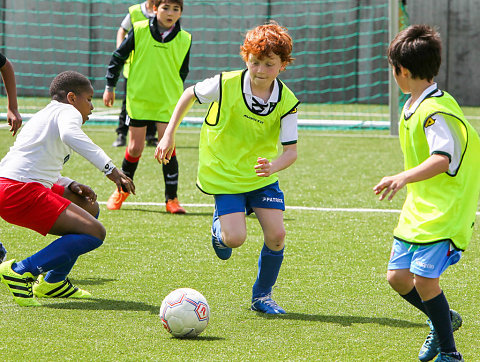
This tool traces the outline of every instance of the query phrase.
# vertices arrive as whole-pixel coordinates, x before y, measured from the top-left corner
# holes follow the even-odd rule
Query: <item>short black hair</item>
[[[155,2],[155,6],[157,7],[161,5],[163,3],[170,3],[179,5],[181,9],[182,12],[183,10],[183,0],[156,0]]]
[[[398,33],[389,46],[387,55],[389,63],[395,68],[396,75],[400,73],[400,66],[409,70],[413,78],[425,79],[431,81],[438,73],[441,63],[441,39],[439,34],[433,27],[426,25],[412,25]]]
[[[78,72],[69,70],[58,74],[53,80],[50,85],[50,90],[49,90],[51,98],[60,102],[65,102],[67,99],[67,94],[70,92],[77,94],[87,91],[92,88],[91,83],[87,77]]]

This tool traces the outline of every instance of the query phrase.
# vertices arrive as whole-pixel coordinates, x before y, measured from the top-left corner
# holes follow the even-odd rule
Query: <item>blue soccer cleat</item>
[[[1,242],[0,243],[0,263],[4,262],[6,259],[7,250],[5,248]]]
[[[231,257],[232,253],[232,248],[225,246],[214,234],[212,228],[212,245],[216,254],[220,259],[225,260],[229,259]]]
[[[435,357],[440,354],[440,346],[438,336],[430,320],[427,320],[428,325],[429,325],[431,330],[422,346],[418,356],[419,360],[423,362],[430,361]],[[453,310],[450,310],[451,319],[452,323],[452,328],[454,332],[460,328],[462,324],[462,319],[459,313]]]
[[[285,310],[278,305],[271,297],[271,294],[267,294],[267,295],[262,297],[254,298],[252,300],[251,310],[268,314],[286,314]]]

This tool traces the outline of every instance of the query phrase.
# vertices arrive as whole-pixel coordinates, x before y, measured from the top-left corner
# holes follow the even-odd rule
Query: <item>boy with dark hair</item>
[[[143,21],[156,15],[153,10],[154,0],[148,0],[138,4],[136,4],[129,7],[128,12],[117,31],[116,40],[116,49],[120,46],[123,41],[135,22]],[[113,142],[112,146],[117,147],[125,146],[129,127],[125,124],[127,115],[126,108],[126,96],[122,102],[121,111],[119,115],[119,119],[118,126],[116,130],[117,135],[117,139]],[[158,140],[156,137],[156,125],[152,122],[147,125],[146,136],[146,143],[150,146],[156,146]],[[130,60],[128,58],[123,69],[123,74],[125,79],[124,86],[124,93],[126,93],[126,85],[128,77]]]
[[[5,87],[7,98],[7,121],[10,126],[10,132],[12,132],[12,136],[16,136],[15,135],[22,124],[22,120],[21,116],[18,111],[17,95],[16,90],[16,84],[15,75],[13,67],[11,63],[4,55],[0,53],[0,70]],[[0,263],[4,261],[6,258],[7,251],[0,241]]]
[[[399,138],[404,157],[405,171],[393,176],[384,177],[373,189],[381,201],[387,197],[390,201],[400,189],[407,185],[407,195],[398,224],[394,232],[394,241],[387,274],[388,282],[404,299],[428,316],[431,330],[419,353],[419,361],[429,361],[437,356],[436,361],[464,361],[461,355],[456,349],[453,332],[461,326],[462,320],[457,312],[450,310],[447,300],[439,284],[440,275],[450,266],[458,262],[469,243],[473,230],[480,190],[480,165],[477,158],[480,153],[480,140],[476,131],[466,120],[458,104],[451,95],[439,89],[433,79],[437,75],[441,61],[441,42],[439,34],[431,27],[424,25],[412,25],[398,34],[389,46],[388,57],[396,82],[404,94],[411,94],[403,109],[399,130]]]
[[[163,135],[176,103],[183,91],[183,83],[188,73],[189,54],[191,45],[191,35],[185,31],[181,29],[179,20],[183,10],[183,0],[156,0],[154,6],[156,16],[148,20],[136,22],[121,45],[112,55],[107,72],[107,86],[103,96],[104,104],[112,107],[115,97],[114,88],[117,82],[122,67],[132,52],[127,89],[127,99],[126,106],[128,115],[129,133],[129,140],[122,166],[122,170],[133,179],[141,156],[145,146],[146,126],[150,123],[156,123],[159,138]],[[177,196],[179,169],[175,154],[170,163],[162,166],[165,186],[165,193],[166,211],[175,214],[182,214],[186,211],[180,206]],[[118,210],[129,194],[126,190],[120,191],[115,190],[107,202],[107,208],[111,210]]]
[[[95,193],[91,188],[60,175],[64,163],[68,161],[72,149],[88,160],[120,188],[124,188],[133,193],[135,189],[132,181],[113,165],[111,159],[80,129],[93,109],[92,103],[93,89],[89,80],[81,74],[73,71],[67,71],[57,75],[51,84],[50,93],[52,100],[46,107],[34,115],[22,129],[12,147],[0,163],[0,216],[7,222],[34,230],[43,235],[49,234],[62,236],[33,255],[21,261],[11,260],[0,263],[0,280],[7,286],[15,301],[22,306],[37,306],[41,304],[34,297],[88,298],[90,293],[72,285],[67,276],[73,267],[78,257],[100,246],[105,238],[106,232],[104,226],[97,220],[99,209]]]
[[[263,231],[264,243],[258,262],[258,274],[252,289],[251,310],[269,314],[282,314],[286,312],[272,298],[272,289],[276,281],[283,261],[285,232],[283,213],[285,209],[283,193],[279,187],[277,173],[293,164],[297,157],[297,107],[299,102],[291,90],[276,77],[291,63],[292,40],[286,28],[272,22],[248,31],[240,51],[248,69],[221,73],[186,89],[178,102],[164,136],[157,147],[155,155],[159,162],[168,163],[175,148],[175,132],[181,121],[196,100],[202,103],[211,103],[201,130],[197,184],[199,189],[215,197],[215,208],[212,226],[212,245],[218,257],[224,260],[231,258],[232,248],[238,248],[245,242],[247,234],[245,215],[255,212]],[[284,151],[278,157],[278,142],[280,138]]]

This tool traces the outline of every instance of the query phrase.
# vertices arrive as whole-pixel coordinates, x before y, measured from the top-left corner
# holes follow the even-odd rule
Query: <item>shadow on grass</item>
[[[136,301],[127,301],[99,298],[91,298],[93,299],[75,300],[66,300],[59,303],[45,304],[44,307],[54,309],[71,309],[86,310],[127,311],[144,311],[155,315],[159,313],[160,306],[152,305]]]
[[[201,336],[198,336],[190,338],[177,338],[172,336],[171,339],[176,340],[195,341],[201,342],[204,341],[213,341],[226,340],[226,338],[213,336],[205,336],[199,335]]]
[[[162,208],[155,210],[151,209],[135,208],[129,207],[129,205],[124,205],[126,206],[122,207],[122,211],[128,211],[141,212],[150,213],[161,214],[170,215],[173,217],[179,217],[179,215],[173,215],[168,213],[164,210],[163,206],[159,206]],[[207,216],[211,218],[213,213],[213,211],[203,212],[192,212],[187,209],[187,213],[180,216],[180,217],[199,216]]]
[[[392,327],[401,328],[424,328],[425,324],[416,323],[403,320],[389,318],[375,317],[348,316],[332,315],[317,315],[298,313],[291,313],[276,315],[269,315],[257,312],[256,314],[261,317],[268,319],[276,319],[295,320],[317,322],[338,324],[342,326],[350,326],[354,324],[375,324]]]
[[[87,278],[83,279],[73,278],[70,280],[75,283],[73,284],[86,285],[101,285],[113,282],[117,281],[115,280],[117,279],[105,278]]]

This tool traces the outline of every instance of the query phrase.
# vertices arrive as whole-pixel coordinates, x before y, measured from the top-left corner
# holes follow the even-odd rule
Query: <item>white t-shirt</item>
[[[129,11],[123,20],[122,19],[121,26],[124,30],[128,32],[133,27],[131,19],[130,13]],[[147,8],[146,7],[146,2],[144,2],[139,6],[141,6],[141,10],[143,14],[146,18],[149,18],[155,16],[155,12],[148,12]]]
[[[434,121],[433,125],[424,128],[425,133],[429,147],[429,151],[430,155],[437,153],[447,154],[450,156],[449,173],[453,173],[458,169],[462,154],[461,144],[458,137],[454,134],[454,130],[450,128],[442,115],[437,114],[431,117]],[[438,96],[443,93],[437,88],[437,84],[434,83],[424,91],[421,95],[412,105],[409,98],[404,106],[404,117],[407,118],[412,115],[424,99],[433,92],[432,96]]]
[[[18,135],[14,144],[0,163],[0,176],[22,182],[38,182],[49,188],[59,180],[65,185],[66,179],[61,177],[60,173],[64,164],[70,157],[72,150],[80,154],[100,170],[105,172],[114,167],[111,160],[101,148],[93,143],[81,128],[82,124],[82,117],[79,111],[71,105],[52,100],[46,107],[34,115],[29,121],[25,123]]]
[[[260,98],[253,95],[251,89],[249,72],[247,70],[245,74],[243,89],[247,106],[256,113],[261,114],[268,114],[270,107],[278,102],[279,90],[278,81],[274,80],[274,88],[267,102]],[[211,103],[219,100],[220,96],[220,75],[218,74],[213,77],[209,78],[197,83],[194,87],[194,92],[196,97],[200,103]],[[282,144],[288,144],[296,142],[298,139],[298,132],[297,127],[298,113],[295,112],[287,115],[281,119],[281,125],[280,140]]]

